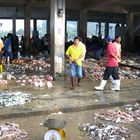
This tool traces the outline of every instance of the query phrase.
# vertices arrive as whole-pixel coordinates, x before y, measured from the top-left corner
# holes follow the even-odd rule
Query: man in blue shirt
[[[12,51],[12,47],[11,36],[9,33],[4,43],[4,48],[6,63],[5,61],[6,65],[8,62],[8,58],[9,56],[10,64],[12,64],[12,57],[13,59]]]

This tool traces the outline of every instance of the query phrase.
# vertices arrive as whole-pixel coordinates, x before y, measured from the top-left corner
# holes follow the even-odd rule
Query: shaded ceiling
[[[140,0],[66,0],[66,9],[76,9],[78,10],[83,9],[87,9],[91,11],[106,12],[123,13],[140,13]],[[19,7],[17,6],[23,7],[27,5],[31,5],[30,6],[36,8],[46,8],[50,9],[50,0],[0,0],[0,6],[14,6]]]

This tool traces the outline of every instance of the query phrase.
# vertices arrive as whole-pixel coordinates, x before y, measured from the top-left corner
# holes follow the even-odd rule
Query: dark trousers
[[[106,67],[103,78],[103,80],[107,80],[111,77],[109,76],[112,76],[114,80],[119,80],[118,67]]]
[[[85,66],[82,66],[82,70],[83,78],[85,78],[86,77],[86,73],[84,67]],[[84,63],[84,61],[81,62]]]
[[[2,63],[2,59],[3,55],[4,54],[0,53],[0,66]]]
[[[87,77],[86,76],[86,75],[84,67],[82,67],[82,70],[83,78]]]

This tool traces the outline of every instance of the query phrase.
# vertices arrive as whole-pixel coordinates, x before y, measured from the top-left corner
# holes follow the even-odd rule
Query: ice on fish
[[[79,127],[81,131],[85,131],[86,132],[86,136],[88,136],[94,139],[95,140],[124,140],[131,137],[131,133],[130,130],[124,127],[120,126],[110,125],[106,125],[102,123],[98,123],[96,122],[92,124],[88,123],[88,124],[79,125],[81,126]]]
[[[18,105],[22,105],[26,104],[26,103],[31,101],[31,95],[30,94],[26,94],[21,92],[14,92],[8,91],[10,92],[5,92],[0,94],[0,106],[9,107],[10,107]]]

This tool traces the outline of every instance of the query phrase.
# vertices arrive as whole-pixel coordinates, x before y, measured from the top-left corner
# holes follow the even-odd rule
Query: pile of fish
[[[85,131],[86,132],[86,136],[90,136],[93,140],[124,140],[131,137],[131,133],[128,129],[121,126],[110,125],[106,125],[102,123],[99,123],[95,122],[94,124],[90,124],[90,123],[82,125],[79,127],[81,131]]]
[[[22,57],[22,58],[20,57],[19,59],[15,59],[13,60],[13,64],[11,65],[4,65],[4,70],[5,72],[9,72],[10,74],[21,75],[25,74],[29,75],[33,75],[38,74],[36,75],[43,73],[41,74],[46,74],[49,70],[50,72],[50,65],[47,61],[50,59],[46,59],[45,54],[41,53],[38,56],[34,57],[33,56],[29,57],[25,56],[27,57]]]
[[[0,85],[7,85],[8,84],[7,80],[0,80]]]
[[[6,78],[4,73],[1,73],[0,76],[0,85],[7,85],[8,83],[7,79]]]
[[[22,76],[17,78],[16,82],[20,85],[22,86],[29,85],[36,87],[43,87],[47,85],[48,87],[52,87],[53,86],[52,81],[53,81],[53,77],[49,75],[44,76],[42,75],[39,76],[35,75],[31,76],[23,75]]]
[[[138,120],[140,120],[140,110],[134,110],[136,111],[132,111],[130,112],[129,110],[129,114],[134,118]]]
[[[9,107],[15,106],[18,105],[22,105],[26,104],[26,103],[31,101],[31,95],[30,94],[26,94],[21,92],[16,92],[6,91],[8,92],[1,93],[0,96],[0,106]]]
[[[123,64],[134,65],[139,65],[140,63],[140,56],[135,54],[127,53],[126,52],[123,56],[122,62]],[[128,56],[129,56],[129,57],[128,58]]]
[[[0,126],[0,140],[22,140],[22,139],[27,137],[27,132],[26,132],[23,130],[21,130],[19,125],[14,123],[8,124],[9,123],[1,125]]]
[[[126,67],[121,67],[120,72],[119,70],[120,78],[123,79],[140,79],[140,71],[135,69],[133,69]]]
[[[129,114],[135,119],[140,120],[140,106],[137,102],[136,104],[132,105],[134,104],[128,104],[124,106],[124,108],[127,112]]]
[[[90,79],[95,81],[101,79],[102,79],[105,67],[103,66],[105,65],[101,65],[104,63],[101,63],[94,59],[88,59],[86,60],[85,60],[84,64],[85,74],[86,72],[86,77]]]
[[[140,104],[136,103],[137,104],[130,104],[124,105],[122,110],[125,110],[123,111],[122,111],[117,108],[118,109],[109,110],[105,112],[102,112],[94,114],[93,123],[87,123],[79,126],[79,129],[86,132],[86,136],[90,136],[93,140],[120,140],[131,139],[131,135],[132,137],[130,130],[122,126],[129,123],[133,124],[133,126],[139,130],[140,130],[140,121],[139,123],[140,117]]]
[[[136,120],[140,120],[140,106],[137,102],[136,104],[132,105],[134,104],[130,104],[124,105],[124,107],[125,111],[122,111],[118,109],[108,110],[109,111],[94,114],[94,118],[97,119],[105,120],[107,121],[111,121],[117,123],[121,123],[125,124],[134,122]]]
[[[127,112],[128,113],[135,119],[134,126],[136,128],[139,130],[140,130],[140,104],[136,103],[137,104],[128,104],[124,106],[124,108]]]
[[[122,124],[134,122],[134,120],[133,116],[128,113],[124,112],[120,110],[116,109],[117,110],[109,110],[105,112],[99,113],[97,113],[94,115],[96,120],[97,118],[102,120],[111,121],[117,123],[124,123]]]
[[[35,76],[37,75],[31,76],[24,75],[20,77],[19,78],[16,82],[21,85],[23,86],[27,84],[28,86],[30,84],[35,86],[36,87],[41,87],[45,85],[43,77],[45,76]]]
[[[43,60],[30,60],[26,61],[28,60],[24,61],[26,60],[22,61],[18,61],[18,58],[17,60],[13,62],[13,64],[9,66],[5,65],[4,66],[4,70],[5,72],[9,72],[9,73],[17,75],[18,73],[18,75],[27,74],[33,75],[36,74],[46,74],[50,69],[50,64],[47,63]],[[25,62],[23,63],[18,63],[20,62]]]
[[[50,64],[45,61],[45,59],[44,55],[40,54],[37,59],[25,58],[13,60],[13,64],[11,65],[4,65],[4,72],[0,74],[0,85],[5,84],[7,84],[9,80],[15,80],[18,85],[25,86],[30,85],[36,87],[42,87],[46,86],[51,87],[53,86],[53,82],[52,84],[53,79],[52,76],[48,75],[48,73],[50,70]]]
[[[7,72],[4,72],[0,74],[0,79],[11,80],[16,80],[16,76],[13,75]]]
[[[106,59],[104,56],[103,58],[98,61],[99,60],[91,59],[86,59],[84,62],[84,67],[86,74],[87,78],[88,78],[94,81],[99,80],[103,78],[103,74],[105,69],[106,63]],[[120,79],[140,79],[140,70],[133,69],[129,67],[120,67],[119,73],[120,77]],[[133,62],[135,66],[138,63],[137,59],[139,59],[140,60],[140,58],[135,59],[132,57],[134,60]],[[124,61],[126,60],[124,59],[123,59]],[[140,63],[140,61],[138,62]]]
[[[135,128],[138,128],[136,129],[140,130],[140,122],[135,122],[134,124]]]
[[[53,86],[52,80],[53,82],[53,77],[49,75],[38,75],[40,76],[34,75],[30,76],[26,75],[25,74],[20,76],[8,73],[9,72],[4,72],[0,74],[0,85],[4,84],[8,84],[8,81],[11,80],[15,80],[18,85],[25,86],[32,85],[30,86],[41,87],[48,85],[46,86],[51,87]]]
[[[124,109],[127,111],[132,111],[139,110],[140,108],[140,107],[139,103],[135,103],[137,104],[128,104],[124,105]]]

